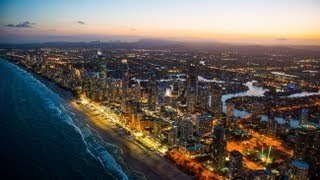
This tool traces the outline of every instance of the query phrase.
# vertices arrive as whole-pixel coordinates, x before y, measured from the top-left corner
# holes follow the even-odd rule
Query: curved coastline
[[[54,82],[35,73],[23,66],[2,58],[5,61],[23,70],[41,83],[58,96],[63,107],[69,114],[76,128],[78,128],[82,135],[88,147],[93,149],[91,150],[108,171],[110,171],[110,160],[115,162],[114,168],[115,170],[110,173],[117,179],[190,179],[192,178],[181,171],[171,162],[169,160],[158,155],[137,142],[121,128],[116,126],[116,125],[105,119],[96,112],[83,105],[76,103],[76,99],[71,92],[59,86]],[[92,138],[97,145],[90,144]],[[107,148],[106,152],[100,149]],[[108,155],[112,154],[111,159]]]

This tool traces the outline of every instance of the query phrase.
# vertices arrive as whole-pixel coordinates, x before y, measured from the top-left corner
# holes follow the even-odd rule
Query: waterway
[[[259,86],[255,86],[254,83],[258,81],[252,80],[252,81],[248,81],[248,82],[244,84],[248,87],[248,90],[244,92],[229,94],[223,95],[221,100],[223,104],[223,112],[226,112],[226,101],[229,99],[236,97],[243,97],[250,96],[259,97],[263,97],[265,92],[270,91],[267,89]],[[300,97],[304,97],[312,95],[316,95],[320,94],[320,91],[317,93],[303,92],[294,94],[287,97],[293,97],[291,98]],[[237,117],[242,117],[242,118],[247,116],[251,114],[247,111],[236,109],[234,111],[234,116]],[[290,119],[289,122],[290,126],[294,128],[295,128],[299,125],[299,121],[296,119]],[[285,118],[281,117],[275,117],[274,120],[276,120],[279,124],[283,124],[286,122]],[[261,120],[264,121],[268,121],[268,117],[266,115],[262,115]]]

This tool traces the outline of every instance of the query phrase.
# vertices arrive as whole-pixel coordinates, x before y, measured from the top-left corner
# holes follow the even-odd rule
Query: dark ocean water
[[[1,171],[1,179],[24,179],[115,179],[126,179],[126,175],[121,170],[112,157],[95,141],[87,141],[92,139],[90,133],[84,136],[81,129],[75,126],[70,115],[64,108],[60,101],[58,96],[28,73],[16,66],[4,60],[0,59],[0,104],[1,140],[0,153]]]

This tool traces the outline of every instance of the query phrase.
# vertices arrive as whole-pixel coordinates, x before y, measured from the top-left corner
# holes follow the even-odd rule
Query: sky
[[[63,41],[93,41],[97,40],[106,41],[114,40],[133,41],[143,38],[161,38],[177,40],[200,41],[211,41],[229,43],[258,44],[297,44],[320,45],[320,0],[0,0],[0,43],[17,43]]]

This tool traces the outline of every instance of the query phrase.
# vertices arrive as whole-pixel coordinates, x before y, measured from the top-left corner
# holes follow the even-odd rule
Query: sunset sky
[[[232,43],[267,44],[320,44],[320,0],[315,0],[0,0],[0,42],[16,43],[58,41],[92,41],[97,40],[106,41],[113,40],[132,41],[144,38],[164,38],[178,40],[191,40],[212,41]]]

